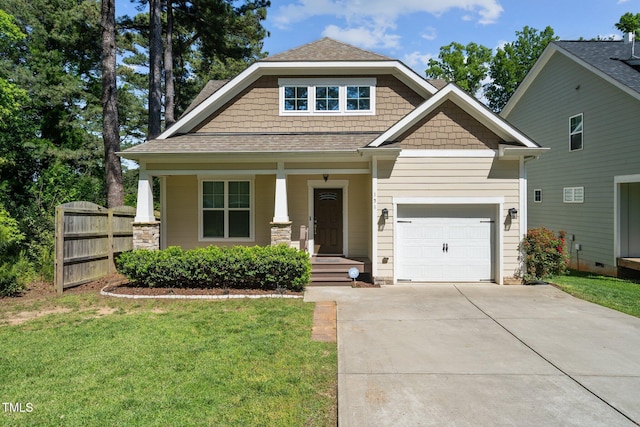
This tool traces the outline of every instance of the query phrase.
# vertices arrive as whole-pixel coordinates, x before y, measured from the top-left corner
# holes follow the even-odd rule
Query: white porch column
[[[134,223],[156,223],[153,206],[154,205],[152,187],[152,178],[148,173],[144,164],[141,163],[139,169],[138,192],[137,196],[136,215],[134,219]]]
[[[284,169],[284,162],[277,162],[277,168],[275,194],[275,201],[273,221],[271,223],[271,245],[283,244],[290,245],[291,243],[291,223],[289,219],[288,210],[286,175]]]
[[[275,203],[273,223],[288,223],[289,221],[288,211],[287,190],[286,177],[284,169],[284,162],[277,162],[277,169],[275,193]]]

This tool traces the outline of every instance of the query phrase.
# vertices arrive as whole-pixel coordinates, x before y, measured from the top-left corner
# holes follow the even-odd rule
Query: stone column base
[[[160,250],[160,222],[153,222],[151,223],[133,223],[133,249]]]
[[[271,245],[285,244],[288,246],[291,244],[292,232],[291,226],[292,222],[271,222]]]

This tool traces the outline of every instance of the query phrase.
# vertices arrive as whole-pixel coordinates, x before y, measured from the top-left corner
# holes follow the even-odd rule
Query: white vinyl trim
[[[378,241],[378,221],[377,202],[378,180],[378,159],[374,156],[371,161],[372,163],[372,175],[371,173],[372,181],[372,210],[371,237],[371,251],[372,271],[372,275],[375,279],[378,269],[377,265]]]
[[[616,260],[621,254],[621,220],[620,216],[621,214],[620,185],[623,184],[636,183],[640,182],[640,174],[635,174],[633,175],[626,175],[614,176],[614,231],[614,255],[612,260],[610,261],[611,265],[616,265]]]
[[[461,149],[457,150],[435,149],[403,149],[400,153],[399,157],[404,158],[492,158],[498,156],[498,150],[482,149]]]

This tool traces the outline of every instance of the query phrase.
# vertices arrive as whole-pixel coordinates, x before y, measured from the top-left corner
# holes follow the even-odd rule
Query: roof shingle
[[[633,68],[623,61],[631,58],[631,44],[620,41],[554,41],[553,43],[570,54],[580,59],[614,79],[635,91],[640,93],[640,72]]]
[[[330,132],[324,133],[287,133],[257,134],[249,133],[243,134],[221,133],[193,133],[181,135],[161,140],[154,140],[129,148],[125,153],[133,155],[139,154],[212,153],[220,154],[225,153],[308,152],[338,151],[353,152],[366,146],[381,133],[369,132],[348,133]]]
[[[262,61],[388,61],[392,60],[391,58],[368,51],[325,37],[321,39],[293,49],[264,58]]]

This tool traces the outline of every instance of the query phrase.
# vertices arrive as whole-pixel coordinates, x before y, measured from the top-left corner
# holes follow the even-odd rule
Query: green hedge
[[[285,245],[261,247],[257,246],[251,247],[238,246],[229,248],[213,246],[191,250],[184,250],[178,247],[170,247],[161,251],[139,250],[122,253],[116,260],[117,269],[135,285],[147,287],[198,288],[226,288],[274,290],[280,288],[296,291],[302,291],[309,281],[311,273],[311,264],[308,254]]]

